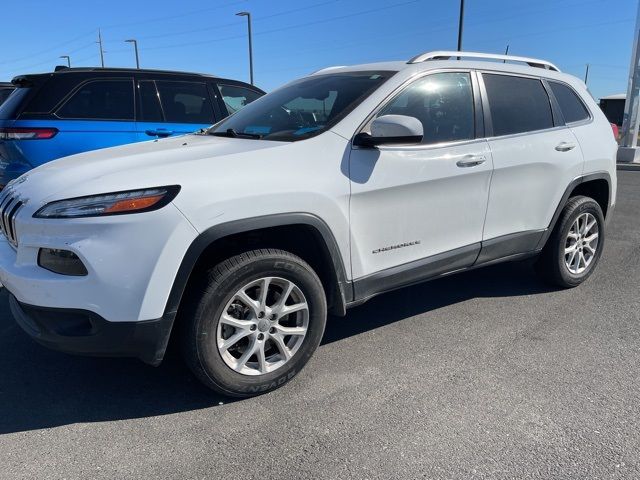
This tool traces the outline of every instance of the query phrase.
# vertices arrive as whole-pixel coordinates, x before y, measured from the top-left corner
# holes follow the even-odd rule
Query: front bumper
[[[10,309],[19,326],[36,341],[46,347],[63,352],[83,355],[117,357],[134,357],[154,366],[161,363],[168,341],[175,314],[170,314],[154,320],[127,322],[109,322],[97,314],[86,310],[41,307],[20,303],[14,296],[10,295]]]

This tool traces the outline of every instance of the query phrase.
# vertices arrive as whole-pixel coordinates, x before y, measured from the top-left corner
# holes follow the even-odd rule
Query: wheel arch
[[[323,282],[328,301],[329,311],[340,316],[346,314],[346,305],[353,297],[351,284],[347,279],[344,263],[336,240],[328,225],[317,216],[307,213],[284,213],[250,218],[227,222],[211,227],[200,234],[191,244],[184,256],[174,280],[165,308],[165,315],[176,315],[189,282],[198,271],[212,262],[247,249],[270,247],[286,249],[300,256],[312,266]]]
[[[606,220],[611,211],[612,190],[610,173],[603,171],[585,175],[574,179],[567,187],[555,211],[551,221],[547,229],[538,243],[537,250],[542,249],[553,231],[562,211],[571,197],[579,195],[591,196],[601,207]]]

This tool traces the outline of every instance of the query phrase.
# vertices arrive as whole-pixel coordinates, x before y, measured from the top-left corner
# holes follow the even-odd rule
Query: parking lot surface
[[[0,295],[0,478],[372,478],[640,478],[640,171],[619,172],[619,196],[601,262],[592,278],[575,290],[553,290],[538,281],[527,263],[504,264],[457,275],[383,295],[349,312],[346,318],[330,318],[322,346],[302,373],[288,386],[259,398],[230,402],[205,390],[185,368],[174,351],[158,369],[133,360],[74,357],[49,351],[34,343],[15,325],[8,308],[6,292]]]

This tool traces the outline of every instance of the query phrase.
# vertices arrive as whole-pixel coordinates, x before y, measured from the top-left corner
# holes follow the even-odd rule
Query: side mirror
[[[371,124],[371,134],[363,132],[357,134],[354,140],[354,145],[360,146],[371,147],[388,144],[411,144],[420,143],[423,138],[423,125],[417,118],[403,115],[384,115],[373,120]]]

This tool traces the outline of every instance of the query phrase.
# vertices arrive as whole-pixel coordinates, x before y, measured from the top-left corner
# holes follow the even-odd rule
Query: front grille
[[[23,203],[11,189],[4,189],[0,195],[0,229],[11,244],[16,248],[18,244],[18,240],[15,223],[15,218]]]

